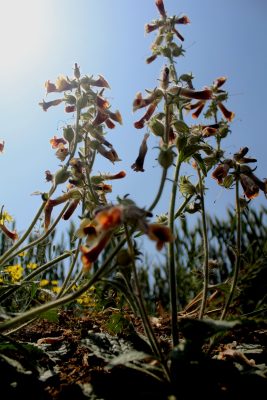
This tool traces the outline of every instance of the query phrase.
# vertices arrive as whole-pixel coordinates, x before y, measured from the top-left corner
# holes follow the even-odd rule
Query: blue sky
[[[156,138],[150,137],[148,143],[149,150],[145,163],[145,173],[134,172],[130,167],[135,160],[145,130],[136,130],[132,125],[142,114],[132,112],[132,102],[137,92],[152,89],[158,84],[158,78],[165,60],[159,59],[147,66],[145,60],[149,56],[154,34],[146,35],[143,28],[146,23],[159,16],[153,0],[31,0],[19,1],[9,0],[1,3],[0,30],[0,42],[1,62],[0,68],[1,90],[0,104],[1,116],[0,139],[5,140],[5,151],[0,156],[0,203],[16,220],[19,233],[27,227],[40,203],[40,197],[31,195],[35,191],[49,191],[49,185],[45,180],[44,170],[55,172],[58,168],[59,163],[48,141],[55,135],[60,136],[64,124],[73,122],[72,116],[65,113],[61,106],[49,109],[45,114],[38,104],[45,96],[44,82],[48,79],[54,81],[59,74],[72,75],[74,63],[79,63],[82,74],[94,75],[103,74],[112,88],[106,92],[113,109],[119,109],[123,117],[123,125],[108,133],[107,139],[113,144],[122,161],[113,165],[107,159],[99,158],[95,171],[115,173],[123,169],[127,172],[127,179],[113,183],[113,192],[108,198],[113,201],[127,193],[142,207],[149,206],[157,190],[161,172],[157,162]],[[181,26],[180,30],[184,37],[185,57],[177,59],[177,74],[192,72],[195,77],[195,87],[199,89],[210,84],[219,76],[227,76],[228,80],[224,87],[229,93],[228,108],[235,112],[236,116],[231,126],[232,132],[223,144],[228,157],[241,147],[248,146],[250,150],[249,155],[258,159],[256,175],[260,178],[267,178],[266,138],[267,48],[266,44],[267,30],[266,18],[267,4],[264,0],[187,0],[181,1],[165,0],[165,7],[169,14],[187,15],[191,21],[189,25]],[[210,212],[223,217],[227,206],[232,204],[232,194],[216,185],[213,179],[207,178],[207,207]],[[165,193],[156,211],[162,213],[167,211],[170,184],[166,184]],[[262,193],[253,203],[257,207],[267,202]],[[193,174],[188,165],[184,173]],[[188,124],[195,122],[188,117]]]

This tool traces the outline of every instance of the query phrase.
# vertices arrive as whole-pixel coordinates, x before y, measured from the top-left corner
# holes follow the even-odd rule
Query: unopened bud
[[[175,154],[171,147],[166,149],[161,149],[161,150],[158,157],[158,161],[161,166],[165,169],[168,169],[173,163],[174,158]]]
[[[56,186],[59,184],[61,184],[67,181],[70,176],[69,170],[68,172],[66,169],[66,168],[62,168],[55,173],[53,179],[55,187]]]
[[[63,135],[64,139],[68,141],[70,143],[71,143],[74,137],[74,133],[73,128],[69,125],[63,129]]]
[[[156,118],[154,116],[149,122],[148,126],[154,135],[157,136],[163,137],[164,135],[165,127],[164,129],[164,124]]]

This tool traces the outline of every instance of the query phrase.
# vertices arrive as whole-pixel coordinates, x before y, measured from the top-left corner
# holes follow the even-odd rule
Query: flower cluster
[[[241,184],[244,191],[245,196],[250,200],[258,196],[261,189],[264,192],[266,197],[267,191],[267,180],[261,180],[254,174],[254,170],[246,164],[253,163],[257,161],[256,159],[246,156],[249,150],[247,147],[243,147],[236,153],[234,155],[232,159],[226,159],[218,165],[212,174],[212,177],[217,180],[218,184],[228,187],[232,184],[234,180],[239,179]]]

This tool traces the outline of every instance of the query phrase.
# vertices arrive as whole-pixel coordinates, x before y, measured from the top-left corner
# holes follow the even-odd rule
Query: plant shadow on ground
[[[171,364],[172,383],[166,382],[145,338],[141,321],[129,312],[125,312],[124,317],[128,324],[119,334],[113,334],[108,327],[110,318],[117,310],[112,308],[108,308],[102,312],[77,314],[74,310],[57,312],[56,322],[46,319],[39,319],[8,337],[2,336],[0,364],[1,376],[1,394],[5,393],[5,398],[16,399],[26,395],[28,399],[137,399],[182,399],[205,396],[206,399],[238,399],[260,398],[260,393],[266,392],[267,386],[266,348],[267,342],[267,322],[250,319],[237,322],[217,322],[209,320],[202,321],[186,318],[180,318],[181,338],[179,346],[172,350],[170,335],[170,320],[168,315],[151,319],[154,329],[163,351]]]

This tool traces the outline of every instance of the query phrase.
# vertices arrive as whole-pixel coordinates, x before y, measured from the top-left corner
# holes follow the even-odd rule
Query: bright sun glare
[[[0,0],[0,54],[1,58],[0,71],[1,75],[8,73],[8,75],[23,68],[29,68],[27,67],[40,57],[42,36],[44,36],[44,27],[42,21],[42,8],[43,2],[36,0]]]

